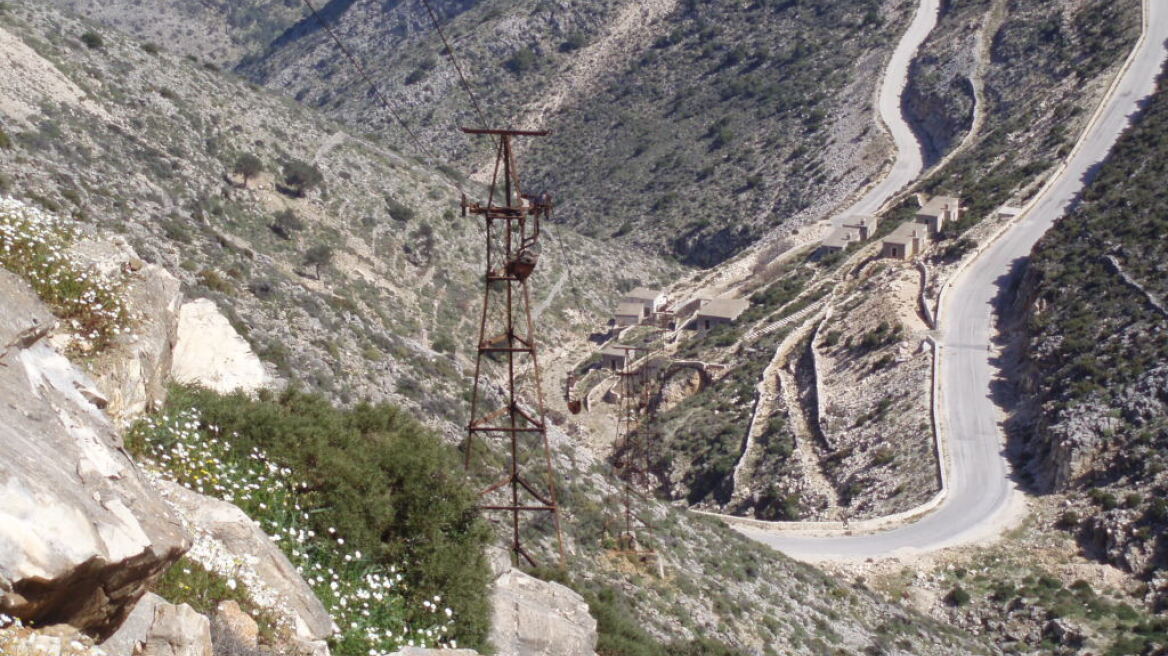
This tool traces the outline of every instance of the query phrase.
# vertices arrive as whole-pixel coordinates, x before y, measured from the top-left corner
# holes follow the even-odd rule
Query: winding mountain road
[[[996,240],[953,281],[941,308],[940,413],[950,453],[948,494],[937,510],[914,523],[881,533],[832,537],[807,537],[750,526],[737,526],[746,535],[795,557],[807,560],[846,560],[903,555],[971,543],[997,534],[1023,496],[1011,481],[1010,471],[1002,453],[1004,441],[999,424],[1003,414],[992,399],[991,388],[996,372],[988,346],[994,335],[992,323],[995,298],[1047,229],[1068,210],[1099,162],[1105,157],[1144,99],[1152,93],[1168,49],[1168,1],[1144,0],[1144,33],[1124,70],[1064,166],[1044,188],[1027,213]]]
[[[886,201],[919,176],[923,169],[923,157],[921,145],[902,114],[901,101],[911,63],[920,47],[938,22],[940,0],[921,0],[913,20],[899,42],[886,68],[878,99],[878,111],[882,121],[892,135],[896,150],[896,158],[892,168],[884,178],[847,209],[837,215],[839,220],[852,215],[871,215],[876,213]]]

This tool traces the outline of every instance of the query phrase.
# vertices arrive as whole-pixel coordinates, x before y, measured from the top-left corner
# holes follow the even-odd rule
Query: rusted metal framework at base
[[[462,213],[484,217],[486,234],[486,266],[485,285],[465,456],[465,468],[471,469],[475,439],[497,437],[509,444],[509,462],[503,476],[480,493],[480,509],[510,513],[512,538],[512,561],[523,559],[533,566],[538,563],[524,547],[521,539],[520,516],[526,513],[551,513],[561,565],[565,562],[552,460],[549,446],[528,282],[537,262],[541,219],[549,217],[552,207],[549,195],[529,196],[521,192],[511,141],[513,136],[544,136],[547,132],[462,128],[466,134],[495,136],[498,149],[487,203],[483,205],[462,199]],[[500,363],[506,374],[503,406],[480,414],[486,383],[484,357]],[[533,406],[520,399],[518,361],[527,357],[534,380]],[[542,448],[543,457],[537,466],[531,466],[531,454]],[[542,483],[530,473],[532,469],[542,469]]]
[[[645,362],[634,363],[636,353],[645,349],[627,346],[618,346],[625,351],[624,366],[619,373],[621,384],[620,412],[617,429],[618,433],[615,463],[619,477],[623,480],[622,506],[624,526],[618,537],[615,554],[635,558],[645,563],[652,561],[656,562],[660,571],[659,555],[654,549],[644,547],[645,541],[639,537],[642,529],[648,532],[649,544],[655,542],[652,524],[633,511],[634,498],[640,496],[638,489],[649,487],[648,445],[646,436],[639,428],[638,416],[642,410],[647,408],[649,400]]]

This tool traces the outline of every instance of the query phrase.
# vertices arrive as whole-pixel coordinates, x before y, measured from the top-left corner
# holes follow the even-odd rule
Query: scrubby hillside
[[[4,102],[0,162],[0,190],[73,216],[99,230],[121,233],[143,259],[161,264],[182,280],[189,295],[213,298],[279,378],[303,382],[341,401],[392,399],[423,410],[433,425],[461,426],[477,324],[473,316],[481,305],[482,232],[473,220],[456,216],[460,191],[475,197],[483,190],[448,166],[439,171],[403,154],[374,134],[357,135],[290,101],[256,89],[232,76],[32,5],[9,3],[0,15],[0,37],[10,64],[0,71]],[[545,246],[545,256],[532,281],[545,340],[562,346],[590,330],[621,287],[663,280],[674,267],[645,256],[629,257],[620,245],[599,244],[561,228]],[[569,252],[577,270],[564,268]]]
[[[1022,382],[1032,407],[1018,431],[1027,448],[1026,469],[1039,490],[1065,492],[1071,503],[1063,518],[1063,528],[1075,533],[1088,554],[1142,576],[1151,586],[1150,597],[1162,603],[1168,594],[1165,571],[1168,566],[1168,421],[1168,331],[1168,221],[1168,200],[1162,184],[1168,172],[1168,86],[1162,77],[1159,88],[1131,130],[1123,136],[1083,196],[1083,203],[1051,230],[1036,247],[1019,299],[1026,309],[1026,342]]]
[[[825,302],[833,314],[810,348],[806,339],[824,315],[815,312],[773,334],[759,334],[783,315],[802,309],[798,303],[777,315],[750,311],[730,333],[695,341],[689,355],[729,365],[732,369],[713,386],[654,418],[666,450],[659,467],[672,496],[771,519],[862,517],[907,510],[928,498],[937,488],[929,410],[928,326],[916,299],[934,300],[957,265],[1001,220],[996,211],[1004,204],[1025,202],[1068,152],[1139,34],[1140,3],[1077,2],[1060,5],[1056,12],[1042,2],[944,3],[939,24],[914,64],[904,106],[935,160],[953,155],[911,188],[929,194],[953,193],[960,196],[964,219],[948,225],[923,261],[926,277],[908,262],[863,263],[880,252],[878,239],[815,265],[776,267],[781,284],[771,282],[770,258],[806,261],[811,253],[797,249],[817,242],[810,230],[767,247],[734,291],[765,307],[768,298],[784,304],[797,296],[815,300],[816,277],[836,290]],[[911,198],[883,215],[878,236],[912,215],[918,201]],[[835,275],[841,257],[847,260],[846,276]]]
[[[729,3],[596,1],[559,3],[487,1],[439,7],[444,27],[489,121],[552,129],[554,135],[536,145],[528,168],[537,187],[553,190],[562,201],[561,219],[587,233],[671,253],[691,264],[710,266],[747,247],[771,226],[825,212],[876,175],[889,155],[885,137],[873,124],[872,98],[885,61],[916,3],[894,0]],[[382,89],[429,148],[482,163],[482,154],[453,129],[458,125],[479,122],[420,3],[338,2],[332,15],[337,33],[366,65]],[[315,22],[309,18],[280,39],[266,56],[242,68],[252,78],[353,124],[400,131]]]
[[[967,223],[949,230],[955,234],[1004,203],[1023,201],[1037,192],[1039,179],[1067,155],[1090,116],[1099,96],[1140,35],[1140,1],[1076,0],[1055,5],[1037,0],[978,0],[964,3],[946,3],[939,24],[914,64],[906,95],[906,110],[934,161],[951,151],[976,128],[967,148],[923,183],[925,192],[959,195],[969,208]]]
[[[49,4],[84,16],[147,42],[162,44],[180,55],[190,55],[222,67],[232,67],[243,57],[262,52],[265,46],[306,14],[307,10],[301,0],[212,0],[184,0],[159,3],[111,0],[51,0]]]

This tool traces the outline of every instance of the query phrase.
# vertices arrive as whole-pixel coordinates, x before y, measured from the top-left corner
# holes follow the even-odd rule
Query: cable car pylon
[[[496,158],[487,204],[471,203],[463,196],[462,215],[483,216],[486,231],[486,264],[485,285],[465,454],[465,467],[471,469],[476,437],[496,439],[510,446],[503,475],[480,493],[480,509],[510,515],[512,563],[518,565],[520,557],[533,567],[538,565],[533,555],[522,545],[520,516],[530,513],[550,513],[556,534],[560,565],[564,566],[564,551],[550,448],[547,436],[545,409],[528,282],[537,262],[541,219],[549,217],[553,206],[549,195],[531,196],[522,193],[512,147],[513,136],[546,136],[548,132],[461,128],[465,134],[496,136]],[[482,411],[487,382],[484,359],[498,363],[506,373],[503,406]],[[522,398],[517,381],[517,369],[526,358],[534,375],[534,393]],[[543,451],[542,462],[532,454]]]

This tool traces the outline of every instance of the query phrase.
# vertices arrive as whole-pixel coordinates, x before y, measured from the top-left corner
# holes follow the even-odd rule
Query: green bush
[[[4,130],[0,127],[0,149],[7,150],[12,149],[13,145],[11,139]]]
[[[504,63],[505,68],[511,72],[518,75],[533,69],[537,66],[538,62],[535,53],[528,47],[517,52]]]
[[[455,450],[394,406],[361,404],[350,410],[337,409],[321,396],[290,389],[277,396],[265,394],[257,401],[242,394],[222,395],[201,389],[175,388],[170,394],[170,407],[195,409],[200,430],[231,437],[211,445],[226,451],[215,458],[246,465],[262,453],[278,478],[299,481],[289,492],[308,525],[291,529],[297,535],[328,536],[328,544],[342,545],[374,566],[392,572],[400,566],[398,589],[408,602],[401,611],[407,624],[422,626],[433,624],[437,598],[450,609],[455,620],[450,635],[460,646],[483,646],[489,625],[487,589],[489,572],[483,550],[491,536],[476,507],[477,497],[464,478]],[[232,500],[254,516],[288,504],[256,496],[270,493],[265,485],[255,490],[234,491]],[[220,478],[209,478],[201,472],[214,469],[214,462],[193,462],[177,473],[182,483],[195,481],[209,493],[225,487]],[[156,420],[128,434],[126,446],[136,453],[148,453],[159,441]],[[334,654],[364,656],[370,645],[358,636],[346,633],[336,642]],[[335,554],[320,556],[330,564],[328,571],[341,571],[351,564]],[[327,576],[324,590],[317,586],[318,595],[328,596]]]
[[[416,217],[416,211],[412,208],[391,197],[386,197],[386,204],[391,218],[402,223],[408,223]]]
[[[334,254],[332,248],[323,244],[319,244],[309,248],[305,253],[304,262],[307,266],[313,266],[319,279],[322,268],[327,267],[331,262]]]
[[[104,41],[100,34],[93,31],[88,31],[80,36],[82,42],[90,49],[100,49],[104,48]]]
[[[284,183],[295,196],[302,197],[311,189],[323,184],[323,174],[316,166],[299,160],[293,160],[286,163],[283,168]]]
[[[948,604],[957,607],[961,607],[967,605],[971,600],[970,593],[960,586],[955,586],[947,595],[945,599]]]
[[[259,175],[263,170],[263,163],[257,156],[247,153],[240,155],[236,160],[233,167],[233,172],[238,175],[244,178],[245,182]],[[287,169],[285,173],[287,176]]]
[[[290,240],[295,232],[304,229],[305,225],[292,209],[286,209],[275,214],[273,222],[269,227],[276,235],[286,240]]]

